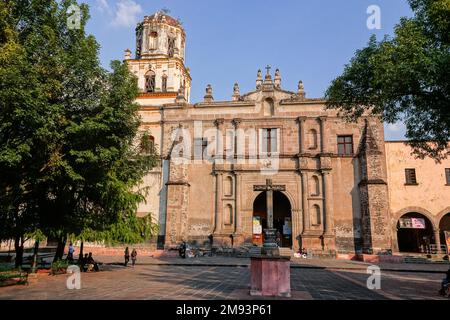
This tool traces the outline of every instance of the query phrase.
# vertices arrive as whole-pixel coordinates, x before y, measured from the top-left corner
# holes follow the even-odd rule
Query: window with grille
[[[409,185],[416,185],[417,183],[416,174],[415,169],[409,168],[410,169],[405,169],[405,176],[406,184]]]
[[[262,153],[278,152],[278,132],[277,134],[278,129],[274,128],[268,128],[266,129],[262,129]]]
[[[353,143],[352,136],[339,136],[337,137],[338,149],[338,155],[353,155]]]

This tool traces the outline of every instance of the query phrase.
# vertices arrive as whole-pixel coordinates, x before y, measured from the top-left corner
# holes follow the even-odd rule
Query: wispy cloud
[[[96,0],[97,6],[98,9],[103,12],[112,13],[112,11],[109,5],[107,0]]]
[[[140,5],[132,0],[119,0],[116,5],[113,19],[112,24],[116,26],[120,26],[127,27],[135,25],[139,19],[138,15],[143,11]],[[104,2],[106,0],[98,0]]]

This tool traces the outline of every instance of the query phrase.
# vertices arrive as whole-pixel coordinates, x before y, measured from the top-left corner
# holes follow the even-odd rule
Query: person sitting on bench
[[[88,271],[93,271],[91,270],[98,271],[99,271],[99,269],[98,265],[95,261],[92,256],[92,252],[90,252],[87,258]]]

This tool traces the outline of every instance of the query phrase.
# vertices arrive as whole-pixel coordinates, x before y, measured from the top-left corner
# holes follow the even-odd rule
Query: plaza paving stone
[[[97,273],[81,273],[81,290],[70,290],[66,288],[66,280],[69,275],[40,275],[30,281],[29,286],[0,287],[0,299],[68,299],[72,300],[83,299],[93,299],[97,300],[108,299],[181,299],[185,300],[220,299],[259,299],[261,298],[248,296],[250,276],[248,265],[250,259],[226,258],[216,257],[193,259],[167,258],[155,259],[141,256],[136,267],[126,267],[119,265],[118,257],[101,257],[97,259],[103,262],[102,271]],[[381,290],[369,290],[366,286],[367,277],[366,268],[368,264],[334,260],[319,260],[294,261],[291,270],[292,299],[305,299],[348,300],[361,299],[365,300],[406,299],[443,299],[436,294],[444,273],[437,273],[446,270],[449,266],[435,265],[420,266],[402,264],[396,267],[401,268],[402,272],[382,270]]]

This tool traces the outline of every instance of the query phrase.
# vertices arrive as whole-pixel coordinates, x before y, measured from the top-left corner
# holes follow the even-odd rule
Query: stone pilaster
[[[327,117],[325,116],[321,116],[317,118],[320,124],[320,152],[322,153],[326,153],[328,148],[328,144],[326,139],[326,135],[325,132],[327,131],[326,128],[326,123]]]
[[[300,154],[304,154],[306,152],[305,143],[306,145],[305,129],[305,125],[306,117],[302,116],[303,117],[297,117],[297,119],[296,120],[299,126],[299,152]]]
[[[389,203],[387,183],[386,164],[384,151],[384,147],[378,144],[379,141],[384,142],[382,123],[374,119],[370,121],[365,120],[365,125],[358,152],[358,156],[360,161],[360,172],[361,180],[358,185],[359,187],[361,203],[361,220],[362,250],[366,253],[375,253],[388,249],[392,249],[392,240],[391,229],[389,225],[390,220],[389,215]]]

